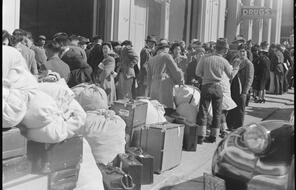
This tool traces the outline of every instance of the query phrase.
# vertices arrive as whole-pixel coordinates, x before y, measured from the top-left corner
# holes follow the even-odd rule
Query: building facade
[[[11,32],[17,28],[21,28],[30,31],[35,35],[43,34],[50,38],[55,32],[66,32],[70,34],[82,35],[90,38],[96,35],[100,35],[105,41],[114,40],[122,41],[127,39],[132,41],[137,52],[144,46],[146,35],[156,35],[158,39],[163,38],[170,40],[183,40],[188,44],[192,38],[196,38],[204,42],[213,41],[220,37],[227,37],[231,42],[237,34],[241,34],[247,39],[252,39],[256,42],[266,41],[279,43],[280,39],[283,1],[293,1],[291,0],[41,0],[3,0],[3,28]],[[246,19],[242,19],[242,9],[246,6],[271,8],[274,16],[269,18],[253,17]]]

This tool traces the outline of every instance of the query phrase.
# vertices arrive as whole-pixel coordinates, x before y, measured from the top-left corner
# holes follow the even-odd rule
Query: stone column
[[[168,39],[169,35],[169,22],[170,0],[161,0],[161,20],[160,37],[163,38]]]
[[[238,17],[240,13],[239,11],[240,1],[241,0],[227,0],[227,5],[226,26],[226,38],[227,38],[229,42],[233,40],[239,31],[238,21]]]
[[[276,11],[276,15],[275,16],[272,20],[271,29],[271,38],[270,42],[273,43],[280,43],[280,38],[281,26],[282,8],[282,0],[272,0],[272,9]]]
[[[243,35],[246,40],[252,39],[252,30],[253,20],[251,19],[245,19],[240,22],[240,30],[239,34]],[[242,0],[243,7],[244,6],[253,6],[253,1],[255,0]]]
[[[252,39],[254,43],[256,43],[260,44],[262,41],[263,24],[263,19],[253,19],[253,30]],[[264,0],[255,0],[254,2],[254,6],[256,6],[263,7],[264,5]]]
[[[268,19],[264,19],[263,22],[263,32],[262,41],[268,41],[266,42],[270,43],[271,33],[271,23],[272,19],[270,18]],[[267,8],[272,8],[273,0],[265,0],[264,6]]]

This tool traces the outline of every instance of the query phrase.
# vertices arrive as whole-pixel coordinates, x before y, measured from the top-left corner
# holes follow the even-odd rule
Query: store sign
[[[246,19],[263,18],[271,18],[275,16],[275,10],[274,10],[270,8],[261,7],[257,7],[251,6],[253,7],[247,6],[242,6],[241,9],[241,19]]]

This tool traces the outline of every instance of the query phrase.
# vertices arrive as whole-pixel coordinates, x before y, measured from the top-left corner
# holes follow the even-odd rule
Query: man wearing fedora
[[[147,79],[149,98],[157,100],[167,108],[175,108],[174,104],[173,95],[173,89],[174,85],[184,84],[184,78],[182,70],[178,68],[177,64],[169,53],[169,44],[164,41],[158,44],[156,48],[156,55],[149,60],[148,65]]]
[[[209,54],[202,57],[196,68],[196,75],[201,77],[202,79],[201,96],[198,115],[197,114],[198,134],[198,144],[202,144],[204,140],[211,143],[215,142],[217,137],[219,133],[221,123],[222,103],[223,94],[222,92],[222,88],[220,84],[224,71],[230,79],[235,76],[239,69],[239,62],[235,63],[232,68],[228,61],[223,57],[227,52],[229,48],[226,38],[218,38],[215,48],[215,52],[213,54]],[[211,133],[209,137],[205,138],[206,134],[207,120],[208,109],[211,102],[212,103],[213,117],[211,128]]]
[[[155,46],[157,42],[156,38],[153,36],[148,35],[145,41],[146,43],[145,47],[141,50],[140,55],[140,71],[137,77],[138,82],[138,86],[137,95],[140,96],[148,96],[147,87],[147,65],[149,60],[153,55],[155,50]]]
[[[139,58],[138,56],[132,47],[132,42],[128,40],[126,40],[120,45],[122,45],[122,49],[120,53],[119,77],[116,95],[117,94],[117,99],[122,99],[127,98],[131,99],[133,96],[132,92],[134,80],[136,75],[135,73],[135,69],[134,69],[138,62]]]

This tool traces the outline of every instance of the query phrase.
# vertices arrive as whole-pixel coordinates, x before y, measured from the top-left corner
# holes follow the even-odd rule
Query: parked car
[[[295,187],[294,170],[294,124],[287,121],[273,120],[269,120],[256,123],[253,123],[238,129],[231,133],[219,143],[212,160],[212,174],[226,180],[226,189],[255,190],[289,190]]]

